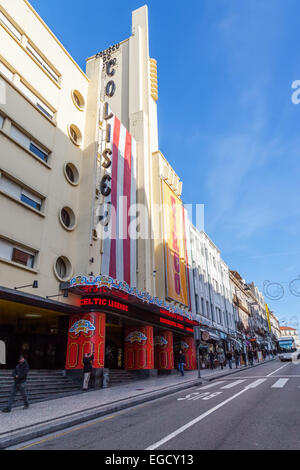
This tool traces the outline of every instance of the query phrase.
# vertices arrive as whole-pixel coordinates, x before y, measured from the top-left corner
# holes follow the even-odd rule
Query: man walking
[[[226,354],[226,358],[228,362],[230,370],[231,368],[232,370],[232,352],[230,351],[229,350]]]
[[[18,363],[12,374],[15,382],[13,387],[9,398],[7,407],[2,410],[2,412],[11,412],[12,405],[14,401],[16,395],[18,391],[21,393],[24,403],[24,409],[27,409],[29,406],[28,399],[26,391],[26,381],[29,370],[29,365],[22,354],[19,358]]]
[[[221,367],[221,369],[222,371],[225,364],[225,357],[223,352],[224,351],[220,349],[217,354],[217,359]]]
[[[238,368],[240,364],[240,354],[238,350],[236,348],[234,352],[235,362],[236,368]]]
[[[209,353],[210,367],[212,369],[214,369],[214,364],[215,356],[214,352],[210,351]]]
[[[178,364],[178,368],[181,373],[182,376],[184,376],[184,369],[185,361],[185,357],[181,349],[179,352]]]
[[[85,353],[84,356],[83,360],[84,366],[84,372],[83,389],[84,391],[88,390],[88,387],[91,374],[92,370],[92,364],[94,357],[92,352],[90,353]]]
[[[253,353],[251,349],[248,351],[248,358],[251,366],[253,366]]]

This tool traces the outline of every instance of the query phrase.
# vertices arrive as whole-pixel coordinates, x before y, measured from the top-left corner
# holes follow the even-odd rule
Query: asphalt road
[[[119,412],[39,439],[16,446],[10,449],[33,450],[295,450],[300,449],[300,360],[296,363],[283,363],[277,360],[210,382],[203,382],[203,385]]]

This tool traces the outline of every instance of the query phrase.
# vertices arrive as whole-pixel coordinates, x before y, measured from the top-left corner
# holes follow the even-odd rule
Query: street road
[[[13,447],[26,450],[81,450],[186,450],[257,450],[266,449],[291,450],[300,449],[300,363],[284,363],[277,360],[210,382],[204,382],[199,386],[108,416],[29,442]]]

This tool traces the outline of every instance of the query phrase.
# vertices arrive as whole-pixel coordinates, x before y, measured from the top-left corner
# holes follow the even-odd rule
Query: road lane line
[[[266,379],[259,379],[251,383],[245,387],[246,389],[255,388],[266,381],[268,379],[264,378]]]
[[[245,382],[246,379],[242,379],[244,380],[237,380],[234,382],[228,384],[220,388],[223,389],[229,389],[235,386],[244,382]]]
[[[284,378],[282,378],[278,380],[272,385],[272,388],[283,388],[288,381],[290,379]]]
[[[266,376],[269,377],[276,373],[277,371],[287,366],[288,365],[290,364],[288,363],[280,367],[271,373]]]
[[[144,450],[154,450],[161,446],[175,437],[182,433],[189,428],[195,424],[196,424],[228,403],[244,393],[249,390],[249,387],[245,387],[245,388],[229,398],[199,416],[193,420],[189,422],[172,433],[166,436],[162,439],[151,445]]]
[[[196,389],[197,390],[204,390],[215,386],[221,384],[225,382],[226,381],[217,381],[219,382],[215,382],[205,386],[202,386]]]

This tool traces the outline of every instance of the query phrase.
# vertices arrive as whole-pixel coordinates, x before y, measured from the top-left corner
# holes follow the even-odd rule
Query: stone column
[[[125,369],[130,370],[150,370],[154,368],[154,355],[153,332],[153,326],[146,326],[144,327],[139,325],[135,327],[129,327],[125,329],[125,348],[124,346],[125,354]]]
[[[170,370],[174,369],[174,361],[173,338],[173,333],[170,331],[162,331],[154,338],[155,354],[155,367],[159,370]]]
[[[105,313],[95,312],[85,313],[79,315],[71,315],[69,320],[68,339],[66,358],[66,363],[65,367],[67,372],[71,375],[78,376],[82,375],[83,363],[83,358],[85,353],[93,352],[94,354],[93,368],[95,372],[96,381],[95,385],[99,386],[102,375],[102,371],[104,367],[105,343],[105,329],[106,317]]]
[[[185,370],[193,370],[197,369],[196,349],[194,339],[192,336],[187,336],[182,338],[181,343],[181,347],[183,352],[185,356],[186,362]]]

